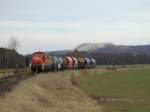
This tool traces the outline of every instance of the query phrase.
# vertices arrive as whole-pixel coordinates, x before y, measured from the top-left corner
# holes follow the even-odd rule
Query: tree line
[[[81,51],[75,51],[71,53],[66,54],[69,56],[81,57],[85,57],[94,58],[96,61],[98,65],[125,65],[140,64],[150,64],[150,54],[141,53],[137,54],[129,53],[107,53],[93,52],[89,53]]]
[[[96,59],[98,65],[125,65],[140,64],[150,64],[150,55],[146,54],[139,54],[125,53],[121,54],[113,53],[91,53],[90,56]]]
[[[15,68],[13,69],[18,68],[24,68],[25,66],[25,60],[24,56],[21,55],[16,52],[15,50],[3,48],[0,48],[0,69],[6,69]]]
[[[24,68],[25,66],[25,58],[24,56],[19,54],[18,52],[17,54],[17,50],[19,47],[19,42],[15,37],[11,37],[7,44],[8,45],[4,48],[0,48],[0,69],[5,69],[16,68],[14,69],[20,68]]]

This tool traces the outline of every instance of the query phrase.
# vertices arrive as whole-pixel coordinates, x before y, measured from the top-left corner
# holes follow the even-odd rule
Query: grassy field
[[[141,64],[138,64],[134,65],[97,65],[97,67],[102,68],[115,68],[113,67],[118,68],[145,68],[149,67],[150,69],[150,64],[144,64],[146,65]]]
[[[106,112],[150,112],[150,68],[146,67],[144,68],[137,67],[139,68],[132,68],[122,69],[111,71],[102,71],[104,72],[99,71],[89,74],[78,76],[77,81],[76,79],[76,84],[79,88],[83,90],[88,94],[93,97],[111,99],[115,99],[118,101],[114,102],[108,101],[104,101],[100,102],[100,105],[103,106],[103,111]]]

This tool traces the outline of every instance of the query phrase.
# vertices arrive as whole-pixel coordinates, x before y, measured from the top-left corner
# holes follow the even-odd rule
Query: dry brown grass
[[[0,96],[0,112],[101,112],[101,109],[99,105],[94,100],[89,97],[79,89],[72,85],[70,78],[73,75],[77,75],[95,72],[96,71],[69,71],[54,73],[41,74],[21,82],[11,91],[13,92],[8,93],[4,96]]]

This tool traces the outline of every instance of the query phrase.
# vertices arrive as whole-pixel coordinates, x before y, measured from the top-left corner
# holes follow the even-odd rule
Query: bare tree
[[[11,37],[9,41],[8,42],[8,48],[10,49],[17,50],[20,45],[18,40],[14,37]]]

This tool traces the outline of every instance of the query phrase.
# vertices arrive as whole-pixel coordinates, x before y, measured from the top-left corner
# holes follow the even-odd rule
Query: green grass
[[[142,68],[146,67],[150,67],[150,64],[143,64],[145,65],[141,64],[137,64],[135,65],[98,65],[96,66],[102,68],[106,68],[110,67],[110,68],[115,66],[117,68],[135,68],[133,67],[137,68],[141,68],[142,66]]]
[[[77,86],[83,90],[88,94],[91,96],[97,96],[104,97],[117,98],[121,100],[119,101],[114,103],[106,102],[99,104],[104,106],[103,110],[105,111],[103,112],[120,112],[124,110],[125,110],[128,112],[150,112],[150,68],[130,68],[126,69],[122,69],[113,71],[109,71],[100,73],[98,72],[94,74],[81,75],[78,79],[77,82]]]

